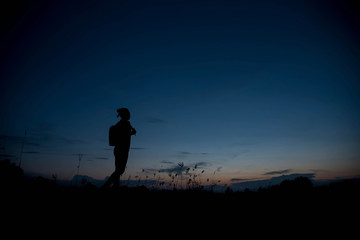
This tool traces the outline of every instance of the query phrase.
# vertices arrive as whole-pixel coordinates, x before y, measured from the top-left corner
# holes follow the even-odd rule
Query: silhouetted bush
[[[310,179],[306,177],[298,177],[293,180],[285,180],[281,182],[279,190],[283,193],[303,193],[311,191],[313,185]]]
[[[360,191],[360,180],[358,179],[354,179],[356,180],[345,180],[337,182],[332,182],[334,183],[329,184],[329,188],[332,193],[343,194],[350,194],[359,195]]]
[[[19,184],[22,179],[23,174],[23,170],[19,167],[14,164],[16,163],[11,163],[10,160],[6,159],[0,161],[0,183],[1,187],[14,187]]]

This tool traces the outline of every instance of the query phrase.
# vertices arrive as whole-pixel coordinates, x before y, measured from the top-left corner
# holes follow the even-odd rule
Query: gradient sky
[[[77,173],[104,180],[115,169],[112,148],[108,146],[108,128],[117,121],[116,108],[128,107],[132,113],[131,123],[137,130],[137,135],[133,137],[125,177],[151,175],[161,170],[164,180],[167,173],[180,173],[178,163],[183,162],[184,168],[197,166],[197,171],[204,171],[204,176],[229,184],[241,181],[266,179],[284,174],[312,174],[317,179],[329,179],[360,176],[360,29],[359,8],[351,1],[237,1],[233,0],[209,1],[99,1],[11,1],[11,5],[1,6],[0,107],[0,156],[20,164],[26,173],[48,176],[55,174],[62,179],[70,179]],[[22,146],[25,130],[26,134],[23,150]],[[78,169],[79,153],[82,157]]]

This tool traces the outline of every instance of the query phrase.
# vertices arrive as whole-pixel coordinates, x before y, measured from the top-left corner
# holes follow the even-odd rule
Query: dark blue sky
[[[223,182],[230,183],[232,179],[264,179],[284,173],[312,174],[318,179],[322,179],[359,176],[360,172],[360,39],[359,8],[351,1],[134,1],[35,1],[9,5],[2,10],[1,53],[0,154],[18,163],[21,151],[22,138],[27,131],[22,157],[22,166],[26,172],[46,175],[57,174],[59,178],[70,178],[77,172],[78,154],[83,154],[80,173],[102,180],[114,170],[113,153],[107,143],[108,127],[116,121],[116,109],[124,106],[129,108],[132,114],[131,122],[139,133],[132,138],[132,148],[125,177],[146,174],[150,175],[161,169],[163,173],[179,171],[177,163],[182,162],[188,167],[195,166]]]

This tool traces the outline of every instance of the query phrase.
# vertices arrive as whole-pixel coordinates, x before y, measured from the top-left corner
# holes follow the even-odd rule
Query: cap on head
[[[125,107],[117,109],[118,114],[117,117],[119,117],[120,115],[121,118],[128,119],[130,118],[130,111],[126,108]]]

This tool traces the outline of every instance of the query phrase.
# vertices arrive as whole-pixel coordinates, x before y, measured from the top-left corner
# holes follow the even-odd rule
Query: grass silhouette
[[[229,187],[224,186],[226,190],[222,192],[215,192],[213,186],[220,183],[214,179],[212,184],[205,188],[200,177],[206,172],[195,167],[184,169],[183,177],[184,185],[181,184],[180,174],[160,172],[154,172],[152,180],[144,170],[144,175],[124,177],[118,189],[102,189],[85,180],[81,186],[64,186],[57,184],[56,176],[50,179],[42,177],[30,178],[25,178],[22,169],[9,161],[0,161],[0,190],[3,201],[3,205],[12,208],[19,208],[24,211],[35,208],[44,209],[46,205],[52,208],[65,207],[75,212],[79,211],[78,207],[86,212],[86,205],[89,211],[122,211],[126,209],[138,212],[138,214],[148,213],[157,214],[161,213],[166,214],[177,209],[181,212],[185,211],[196,212],[200,209],[207,208],[211,211],[231,212],[236,211],[267,211],[276,209],[286,211],[287,206],[298,211],[302,209],[316,211],[330,211],[324,206],[331,206],[331,211],[338,209],[346,210],[354,213],[358,208],[358,203],[360,199],[360,180],[345,180],[322,186],[314,186],[308,178],[300,177],[293,180],[286,180],[277,185],[266,188],[260,188],[256,191],[247,190],[241,191],[234,191]],[[132,179],[139,181],[136,185],[130,186],[128,182]],[[206,183],[211,182],[207,178]]]

